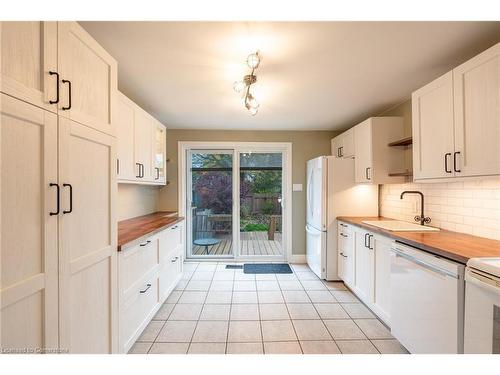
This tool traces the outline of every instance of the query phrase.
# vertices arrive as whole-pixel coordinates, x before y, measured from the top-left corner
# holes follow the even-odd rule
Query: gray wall
[[[292,235],[292,254],[305,254],[306,245],[305,241],[306,199],[305,191],[306,177],[306,161],[312,158],[323,155],[330,155],[330,140],[340,132],[334,131],[234,131],[212,130],[168,130],[167,131],[167,157],[171,160],[167,165],[167,178],[169,185],[161,189],[159,195],[159,209],[164,210],[178,210],[178,141],[219,141],[250,142],[292,142],[292,183],[303,184],[303,192],[293,192]]]

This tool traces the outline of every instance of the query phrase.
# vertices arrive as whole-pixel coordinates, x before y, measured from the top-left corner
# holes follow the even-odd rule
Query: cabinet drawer
[[[131,287],[149,271],[156,266],[159,262],[158,248],[159,248],[159,236],[155,236],[149,238],[139,245],[120,253],[120,264],[119,268],[120,280],[120,289],[122,293],[127,291]]]
[[[171,261],[167,258],[169,258],[173,251],[177,251],[181,245],[183,240],[183,227],[182,223],[178,223],[167,229],[162,232],[159,239],[160,240],[159,247],[160,261]]]
[[[152,314],[156,308],[159,301],[158,288],[159,284],[157,275],[152,272],[150,278],[145,278],[143,282],[139,283],[127,295],[120,307],[120,345],[125,352],[131,346],[152,317]]]
[[[183,261],[182,254],[182,250],[174,252],[171,256],[164,260],[160,268],[159,275],[159,290],[160,302],[167,298],[175,286],[182,272],[182,267]]]

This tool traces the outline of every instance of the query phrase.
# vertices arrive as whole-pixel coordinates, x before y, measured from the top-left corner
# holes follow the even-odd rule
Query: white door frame
[[[192,141],[178,141],[178,177],[179,181],[178,188],[178,206],[179,216],[186,217],[188,214],[186,205],[187,201],[186,190],[188,182],[187,179],[187,159],[188,151],[193,149],[200,150],[234,150],[233,163],[233,171],[236,171],[235,166],[239,166],[239,157],[240,153],[249,152],[282,152],[283,158],[282,182],[283,184],[282,199],[283,221],[282,223],[284,235],[282,239],[283,252],[283,256],[240,256],[238,247],[233,248],[234,259],[241,261],[291,261],[292,257],[292,237],[291,233],[292,221],[292,143],[288,142],[214,142]],[[239,244],[240,231],[236,229],[239,225],[240,200],[238,195],[239,189],[239,175],[233,172],[233,217],[233,239]],[[190,240],[188,230],[186,230],[186,244]],[[214,260],[214,257],[207,257],[206,260]],[[188,248],[186,245],[186,257]]]

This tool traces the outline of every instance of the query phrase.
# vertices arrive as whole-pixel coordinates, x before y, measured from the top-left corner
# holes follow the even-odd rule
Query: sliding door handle
[[[56,77],[57,82],[56,83],[56,100],[49,100],[50,105],[51,104],[55,104],[59,103],[60,95],[59,79],[59,75],[58,73],[53,71],[49,71],[50,76],[51,75],[55,75]]]
[[[60,109],[65,110],[70,110],[72,106],[72,92],[71,81],[63,79],[62,82],[63,83],[67,83],[68,85],[68,105],[67,107],[63,107]]]
[[[55,186],[56,187],[57,201],[57,205],[56,212],[49,212],[49,214],[50,216],[57,215],[60,213],[60,188],[58,184],[56,183],[50,183],[49,186],[51,187]]]
[[[450,170],[448,170],[448,156],[450,156],[453,154],[449,153],[445,153],[444,157],[445,167],[445,172],[448,173],[452,173],[452,171]]]
[[[72,212],[73,210],[73,193],[72,186],[73,185],[64,183],[63,186],[64,187],[69,187],[69,199],[70,205],[69,210],[63,210],[63,214],[67,214]]]
[[[453,159],[454,167],[454,171],[457,172],[461,172],[461,170],[459,169],[457,169],[457,155],[460,155],[460,151],[456,151],[458,152],[454,152]]]

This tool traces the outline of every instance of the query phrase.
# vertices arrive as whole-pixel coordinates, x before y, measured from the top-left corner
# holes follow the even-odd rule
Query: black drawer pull
[[[172,259],[171,260],[172,263],[174,263],[180,258],[178,256]]]
[[[51,104],[55,104],[59,103],[60,96],[59,79],[59,75],[58,73],[53,71],[49,71],[49,74],[52,75],[56,75],[57,82],[56,87],[56,100],[50,100],[49,103]]]
[[[63,79],[62,82],[63,83],[67,83],[68,85],[68,105],[67,107],[63,107],[60,109],[65,110],[70,110],[72,106],[72,92],[71,81]]]
[[[139,245],[141,247],[147,246],[150,242],[151,244],[151,240],[147,240],[146,242]]]
[[[347,227],[349,226],[343,223],[341,223],[339,224],[343,227]]]
[[[139,174],[135,176],[137,177],[135,178],[141,178],[141,163],[135,163],[138,167],[139,165]]]
[[[343,233],[340,233],[340,235],[346,238],[349,237]]]
[[[445,172],[448,173],[452,173],[452,171],[450,170],[448,170],[448,156],[450,156],[453,154],[449,153],[445,153],[444,157],[445,165]]]
[[[64,187],[69,187],[69,193],[70,205],[69,210],[63,210],[63,214],[67,214],[72,212],[73,208],[73,193],[72,186],[73,185],[64,183],[63,186]]]
[[[49,186],[51,187],[55,186],[56,187],[57,201],[57,205],[56,212],[49,212],[49,214],[50,216],[57,215],[60,213],[60,188],[58,184],[56,183],[50,183]]]
[[[457,169],[457,155],[461,154],[460,153],[460,151],[456,151],[458,152],[454,152],[453,160],[454,162],[454,171],[457,172],[461,172],[461,170],[459,169]]]
[[[151,285],[152,284],[148,284],[145,286],[147,286],[144,290],[140,290],[141,295],[142,294],[145,293],[150,289]]]
[[[341,252],[340,254],[342,257],[346,258],[348,257]]]

